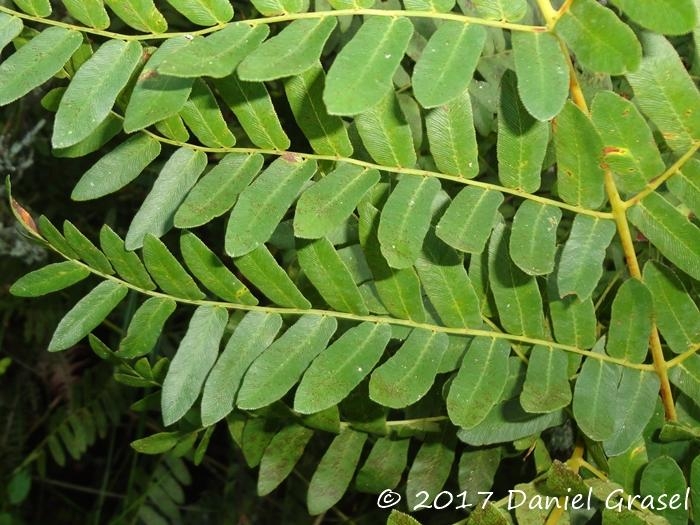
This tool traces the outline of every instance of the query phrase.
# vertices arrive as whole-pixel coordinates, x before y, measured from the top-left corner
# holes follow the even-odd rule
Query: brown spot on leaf
[[[13,198],[11,200],[11,204],[16,216],[25,228],[32,231],[38,235],[40,235],[37,226],[30,213],[24,208]]]
[[[154,69],[148,69],[150,70],[145,70],[139,77],[137,81],[142,82],[151,78],[158,76],[158,72]]]
[[[617,147],[611,146],[604,146],[603,151],[604,155],[614,154],[618,154],[623,153],[623,150]]]
[[[300,162],[302,161],[302,157],[292,152],[285,152],[282,156],[282,158],[288,162],[295,163]]]

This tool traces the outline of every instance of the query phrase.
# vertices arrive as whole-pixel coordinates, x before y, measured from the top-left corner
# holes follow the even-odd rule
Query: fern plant
[[[393,496],[404,497],[398,508],[429,520],[451,508],[463,523],[567,523],[602,516],[603,523],[684,523],[700,514],[700,355],[700,313],[698,309],[700,177],[700,95],[677,50],[699,35],[694,1],[551,0],[356,0],[253,0],[233,6],[228,0],[96,0],[84,1],[14,0],[14,6],[0,6],[0,45],[14,44],[0,65],[0,104],[10,104],[54,77],[58,79],[41,103],[54,113],[52,143],[56,157],[79,157],[97,151],[97,162],[74,184],[73,200],[102,202],[132,183],[149,189],[127,224],[104,225],[97,243],[66,220],[62,230],[11,200],[17,218],[29,234],[64,259],[22,277],[11,289],[18,296],[41,296],[89,278],[96,284],[61,320],[47,350],[61,352],[91,334],[129,294],[141,303],[117,349],[90,335],[92,350],[114,364],[116,379],[131,386],[155,388],[165,430],[133,443],[139,452],[159,454],[175,449],[201,461],[214,425],[225,423],[251,468],[259,466],[258,494],[275,491],[314,442],[333,435],[308,484],[308,513],[319,515],[337,504],[348,489],[380,494],[379,504],[389,507]],[[535,475],[512,489],[529,501],[514,508],[508,493],[491,494],[498,466],[512,455],[533,456]],[[176,310],[191,316],[172,360],[153,351]],[[138,515],[147,524],[177,518],[161,506]],[[658,505],[661,495],[685,494],[694,494],[679,508]],[[586,507],[565,506],[573,495],[591,493]],[[391,523],[413,523],[412,518],[395,511]]]

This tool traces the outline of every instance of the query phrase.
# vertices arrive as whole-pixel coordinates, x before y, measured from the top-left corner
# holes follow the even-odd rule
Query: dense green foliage
[[[41,476],[48,458],[60,465],[80,457],[127,410],[120,404],[139,391],[131,410],[157,416],[130,446],[159,460],[128,486],[142,493],[114,514],[113,522],[178,523],[192,464],[204,462],[216,426],[226,429],[250,468],[258,468],[258,495],[294,493],[303,479],[307,511],[332,521],[376,523],[390,512],[376,508],[396,491],[403,499],[397,508],[425,523],[685,523],[700,516],[700,160],[700,94],[692,78],[699,71],[697,5],[693,0],[566,0],[386,0],[259,0],[233,5],[227,0],[63,0],[16,0],[0,4],[0,106],[18,102],[54,77],[40,103],[54,115],[51,142],[56,168],[67,158],[90,157],[90,166],[71,182],[73,201],[95,201],[93,210],[120,198],[119,212],[98,217],[98,229],[79,229],[70,208],[55,216],[66,221],[58,228],[44,215],[35,219],[9,194],[12,210],[27,234],[60,259],[18,279],[10,291],[20,297],[36,297],[77,285],[84,293],[62,313],[47,351],[68,352],[84,340],[109,369],[109,400],[89,401],[15,469],[8,488],[8,508],[25,500],[33,472]],[[647,497],[687,493],[688,507],[650,508]],[[548,503],[509,509],[508,489]],[[352,507],[342,505],[347,492],[379,494]],[[555,508],[580,493],[591,502],[580,509]],[[409,515],[393,512],[389,524],[416,523]],[[22,202],[22,183],[11,188]],[[627,494],[641,496],[627,508]]]

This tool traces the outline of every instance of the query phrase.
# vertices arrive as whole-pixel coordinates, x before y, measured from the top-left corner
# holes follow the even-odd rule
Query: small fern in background
[[[257,470],[257,495],[288,495],[297,506],[300,485],[307,510],[319,522],[416,523],[406,512],[426,523],[686,523],[700,514],[699,406],[700,392],[700,231],[696,217],[700,208],[700,96],[684,60],[697,69],[697,56],[678,55],[698,39],[696,6],[692,0],[626,1],[475,0],[316,2],[258,0],[234,6],[228,0],[64,2],[57,9],[47,0],[15,0],[15,7],[0,7],[0,45],[14,44],[0,64],[0,106],[13,103],[56,76],[41,105],[54,115],[51,143],[56,158],[95,157],[71,189],[74,202],[119,203],[91,235],[66,218],[60,228],[44,215],[35,219],[10,195],[11,208],[28,235],[59,259],[21,278],[10,289],[18,297],[39,297],[80,283],[90,289],[63,315],[48,345],[48,352],[67,352],[83,341],[112,368],[114,381],[144,395],[130,407],[149,428],[130,444],[140,455],[113,520],[154,524],[181,522],[193,465],[207,466],[209,445],[227,432],[247,467]],[[96,397],[57,426],[46,442],[53,459],[78,458],[103,429],[89,422],[126,412]],[[658,508],[642,502],[609,506],[623,496],[683,495],[693,492],[692,506]],[[511,489],[530,500],[560,503],[509,508]],[[590,494],[590,505],[564,509],[567,497]]]

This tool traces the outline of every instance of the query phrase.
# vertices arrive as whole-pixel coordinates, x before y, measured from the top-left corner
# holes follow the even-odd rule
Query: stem
[[[589,114],[587,103],[579,82],[577,72],[573,63],[571,56],[565,43],[561,38],[557,37],[566,59],[570,74],[569,75],[569,89],[572,101],[587,115]]]
[[[190,32],[152,33],[133,35],[102,30],[35,16],[13,10],[6,7],[0,6],[0,11],[13,16],[45,25],[56,26],[85,33],[102,36],[107,38],[130,41],[155,40],[163,40],[183,36],[199,36],[209,34],[222,29],[233,23],[243,23],[251,25],[256,25],[286,22],[301,19],[314,19],[318,18],[362,15],[371,16],[421,18],[427,18],[457,21],[466,24],[473,24],[523,32],[545,32],[547,28],[539,26],[510,23],[496,20],[490,20],[462,15],[455,13],[443,13],[428,11],[416,11],[369,9],[349,9],[295,13],[230,22]]]
[[[241,147],[217,148],[201,146],[169,139],[147,130],[142,131],[160,142],[178,147],[183,147],[208,153],[257,153],[265,155],[274,155],[281,156],[287,154],[291,154],[305,159],[322,160],[352,164],[370,169],[375,169],[390,173],[405,174],[436,178],[453,182],[460,184],[478,187],[488,190],[497,191],[540,203],[557,207],[576,213],[603,219],[613,219],[613,213],[589,209],[521,191],[516,189],[485,182],[422,169],[393,166],[387,166],[353,158],[300,152]]]
[[[153,297],[169,298],[183,304],[188,304],[196,306],[214,306],[231,310],[252,311],[267,313],[276,313],[282,315],[314,315],[332,317],[360,322],[383,323],[421,329],[436,332],[477,337],[486,337],[519,342],[532,345],[541,345],[559,349],[630,368],[646,371],[654,370],[653,365],[633,363],[626,360],[581,349],[577,347],[548,340],[481,329],[448,327],[415,321],[408,319],[402,319],[377,315],[360,315],[344,312],[314,308],[307,309],[265,306],[257,306],[210,300],[199,300],[183,298],[152,290],[147,290],[125,281],[113,275],[103,273],[78,260],[72,259],[51,246],[51,248],[65,258],[72,261],[104,280],[111,280],[138,292]]]
[[[625,212],[631,204],[621,199],[610,170],[606,170],[604,182],[606,191],[623,250],[628,269],[632,278],[641,280],[641,273]],[[668,366],[665,360],[657,328],[653,322],[649,343],[654,369],[660,381],[660,394],[664,407],[666,419],[674,422],[677,418],[670,382],[668,378]],[[560,44],[565,51],[570,71],[570,92],[572,100],[587,116],[589,111],[570,55],[562,39],[558,37]],[[700,145],[696,143],[692,148],[651,185],[629,202],[635,203],[645,195],[653,191],[669,177],[678,170],[681,165],[691,157]],[[554,21],[550,12],[552,8],[549,0],[537,0],[543,15],[548,21],[548,27],[552,29]],[[561,13],[568,9],[570,2],[566,2],[562,7]]]
[[[622,202],[622,206],[626,209],[638,203],[645,197],[653,192],[675,174],[679,172],[686,162],[692,158],[700,147],[700,141],[693,144],[690,149],[679,158],[668,168],[660,175],[653,180],[653,182],[649,183],[646,188],[627,200]]]
[[[615,222],[620,240],[631,277],[641,281],[642,277],[625,211],[626,207],[620,197],[611,172],[608,169],[605,173],[605,185],[607,194],[612,207]],[[674,422],[677,418],[670,382],[668,376],[668,366],[665,360],[656,324],[653,322],[650,338],[650,351],[655,371],[660,381],[660,393],[664,407],[666,419]]]
[[[552,6],[549,0],[537,0],[538,7],[546,23],[548,29],[550,32],[553,28],[557,18],[557,12]]]
[[[693,345],[686,351],[679,355],[667,361],[667,368],[670,369],[681,364],[681,363],[690,358],[697,353],[700,349],[700,343]]]

